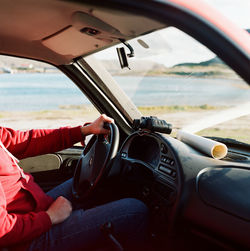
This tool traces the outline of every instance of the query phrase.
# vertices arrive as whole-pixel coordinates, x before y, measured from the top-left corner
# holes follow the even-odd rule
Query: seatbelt
[[[13,155],[9,152],[3,144],[1,140],[0,141],[0,145],[2,148],[9,156],[14,162],[19,170],[21,175],[21,177],[25,179],[26,177],[26,176],[23,171],[22,169],[18,164],[19,160]]]

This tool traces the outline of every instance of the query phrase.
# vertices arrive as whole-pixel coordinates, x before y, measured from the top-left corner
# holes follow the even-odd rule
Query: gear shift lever
[[[100,229],[101,229],[101,232],[107,237],[108,237],[114,247],[116,251],[124,251],[124,249],[116,238],[114,237],[113,232],[113,224],[111,222],[107,222],[103,224]]]

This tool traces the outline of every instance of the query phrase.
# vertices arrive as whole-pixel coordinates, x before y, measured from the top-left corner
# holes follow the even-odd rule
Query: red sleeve
[[[0,127],[0,137],[2,142],[9,151],[15,156],[20,159],[33,156],[59,151],[70,147],[74,144],[78,142],[84,140],[81,133],[80,126],[77,127],[64,127],[57,129],[40,129],[25,131],[16,131],[12,129],[8,128],[4,128]]]
[[[1,225],[0,232],[0,246],[5,246],[12,245],[21,241],[22,242],[26,241],[31,240],[39,236],[43,233],[49,230],[52,224],[50,219],[47,213],[43,211],[36,213],[33,212],[22,215],[13,214],[9,214],[6,209],[6,201],[2,186],[0,182],[0,227]]]

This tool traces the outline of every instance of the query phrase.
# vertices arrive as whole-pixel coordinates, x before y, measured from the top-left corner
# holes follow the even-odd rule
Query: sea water
[[[157,106],[190,105],[194,106],[207,104],[216,106],[220,105],[225,106],[237,104],[245,100],[248,101],[250,97],[250,88],[240,80],[199,78],[163,77],[159,76],[155,77],[127,76],[116,76],[115,79],[127,94],[137,106]],[[77,105],[90,103],[77,86],[72,83],[72,81],[62,74],[54,73],[26,73],[22,74],[0,74],[0,110],[11,111],[49,110],[56,109],[63,105]]]

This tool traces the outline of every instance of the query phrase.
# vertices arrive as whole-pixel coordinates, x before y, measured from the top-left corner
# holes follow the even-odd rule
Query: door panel
[[[73,177],[75,168],[83,149],[82,147],[74,147],[52,154],[48,154],[24,159],[20,161],[20,166],[27,172],[31,173],[37,183],[41,186],[44,191],[47,191],[58,185],[63,182]]]
[[[60,169],[60,167],[63,161],[60,155],[58,154],[45,154],[47,155],[42,155],[34,157],[27,158],[20,161],[19,163],[20,167],[22,167],[25,172],[32,173],[46,171],[56,170]]]

